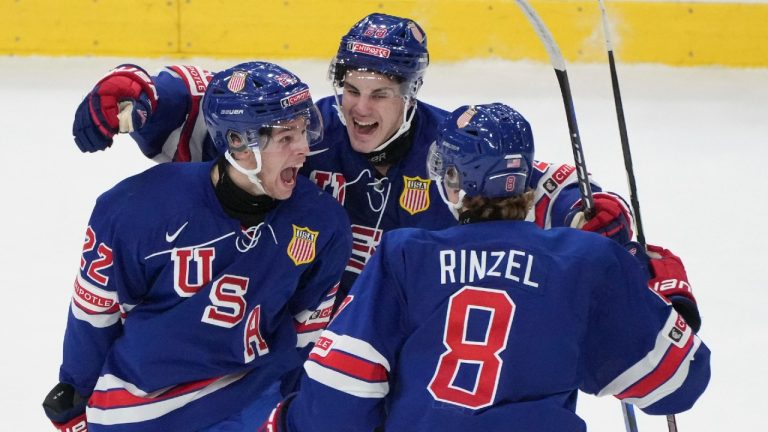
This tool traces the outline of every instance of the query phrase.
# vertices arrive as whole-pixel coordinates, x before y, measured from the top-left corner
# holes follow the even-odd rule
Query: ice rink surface
[[[700,335],[712,350],[712,381],[694,409],[677,416],[680,432],[762,430],[766,421],[765,393],[768,383],[768,277],[762,266],[768,267],[766,205],[768,153],[768,69],[672,68],[654,65],[618,65],[645,231],[649,243],[664,245],[683,257],[704,318]],[[126,62],[137,63],[153,73],[174,60],[147,60],[131,58],[0,58],[0,132],[4,135],[0,165],[2,253],[0,279],[4,299],[0,314],[0,373],[2,430],[52,431],[40,405],[47,391],[56,383],[68,305],[87,220],[96,197],[123,178],[152,166],[127,136],[119,137],[110,150],[96,154],[80,154],[71,137],[72,114],[83,96],[110,67]],[[450,110],[467,103],[505,102],[519,110],[532,123],[538,160],[556,162],[573,161],[563,105],[554,72],[547,63],[476,61],[431,65],[419,99]],[[604,188],[628,195],[607,64],[567,65],[587,166]],[[592,432],[623,431],[620,405],[616,399],[581,395],[578,410]],[[315,98],[331,94],[324,62],[280,62],[310,84]],[[667,431],[664,418],[639,414],[640,432]],[[185,61],[217,71],[239,62],[204,59]]]

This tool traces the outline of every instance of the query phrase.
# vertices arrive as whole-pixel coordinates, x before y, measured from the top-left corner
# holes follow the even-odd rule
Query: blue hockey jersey
[[[333,96],[317,101],[324,123],[324,140],[313,148],[301,171],[322,189],[333,195],[346,209],[352,224],[353,250],[342,283],[342,294],[347,292],[377,247],[383,233],[398,228],[442,229],[456,225],[456,220],[440,197],[437,186],[429,177],[426,164],[429,148],[436,138],[438,126],[448,112],[423,102],[418,103],[411,131],[412,139],[411,148],[404,158],[390,167],[384,176],[378,173],[364,155],[353,150],[345,127],[338,117]],[[534,161],[530,185],[535,191],[535,204],[526,218],[545,228],[564,226],[567,213],[581,204],[575,167],[565,164],[559,165]],[[599,185],[592,183],[593,190],[597,195],[601,190]]]
[[[345,127],[338,117],[333,96],[316,101],[323,118],[324,139],[313,147],[300,173],[334,196],[347,210],[353,233],[353,250],[341,284],[342,293],[346,293],[376,248],[384,232],[397,228],[408,227],[440,229],[456,225],[455,220],[440,198],[437,188],[429,178],[426,165],[428,150],[437,137],[437,125],[449,112],[420,101],[411,127],[412,143],[407,155],[389,168],[385,176],[380,175],[366,158],[352,149]],[[158,94],[158,108],[143,128],[131,134],[145,155],[159,162],[208,160],[216,157],[215,147],[205,128],[198,108],[210,74],[201,68],[190,66],[170,66],[153,78]],[[564,226],[567,213],[581,203],[575,169],[572,165],[535,162],[530,184],[535,191],[535,205],[526,219],[544,228]],[[600,193],[601,187],[592,181],[593,192]]]
[[[337,115],[333,96],[318,100],[317,105],[323,117],[324,131],[323,141],[314,147],[301,171],[322,189],[333,195],[346,209],[352,225],[353,239],[353,251],[342,284],[348,290],[374,251],[384,232],[401,227],[415,227],[429,229],[440,229],[455,225],[456,221],[440,197],[437,188],[429,177],[426,164],[429,148],[436,138],[438,124],[448,112],[419,101],[410,132],[412,141],[410,149],[403,159],[389,167],[385,176],[380,175],[366,157],[352,149],[346,129]]]
[[[689,409],[708,385],[710,351],[668,302],[649,289],[639,263],[617,243],[589,232],[559,228],[546,231],[527,221],[497,221],[464,225],[440,231],[405,229],[388,232],[371,262],[362,273],[338,313],[311,351],[299,392],[287,405],[284,425],[288,431],[372,431],[379,426],[391,431],[586,431],[586,425],[575,413],[577,389],[595,395],[613,395],[652,414],[676,413]]]
[[[86,233],[79,273],[76,278],[64,343],[64,354],[59,381],[73,385],[81,395],[90,395],[87,410],[90,431],[198,430],[232,415],[303,363],[302,348],[311,345],[328,322],[336,290],[351,248],[351,236],[345,211],[334,200],[305,179],[299,177],[292,196],[270,211],[261,225],[245,228],[226,214],[219,203],[210,176],[213,163],[162,164],[123,181],[97,199]]]

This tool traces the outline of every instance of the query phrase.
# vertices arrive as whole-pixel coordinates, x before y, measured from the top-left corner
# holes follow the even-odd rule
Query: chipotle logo
[[[390,50],[389,49],[373,45],[370,45],[357,42],[350,42],[347,47],[348,51],[365,54],[377,57],[384,58],[389,58],[390,54]]]

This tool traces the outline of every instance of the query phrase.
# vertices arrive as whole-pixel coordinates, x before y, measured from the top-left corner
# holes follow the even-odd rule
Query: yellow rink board
[[[76,55],[156,57],[197,57],[282,59],[287,58],[331,59],[340,38],[356,20],[371,12],[380,12],[413,18],[426,29],[432,61],[452,61],[475,58],[529,59],[547,61],[546,52],[514,0],[481,1],[477,0],[240,0],[0,0],[0,55]],[[657,63],[680,66],[712,65],[768,67],[768,3],[683,3],[607,1],[607,7],[617,58],[626,63]],[[567,61],[605,62],[605,45],[597,1],[557,0],[540,0],[531,2],[552,32]]]

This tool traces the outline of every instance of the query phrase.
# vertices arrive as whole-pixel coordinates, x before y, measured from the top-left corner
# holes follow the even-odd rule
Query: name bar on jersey
[[[523,251],[515,250],[492,251],[480,250],[447,250],[439,250],[440,274],[441,284],[452,283],[463,283],[474,282],[489,277],[497,277],[519,282],[529,287],[538,288],[539,284],[533,280],[533,273],[540,274],[534,270],[534,256]]]

